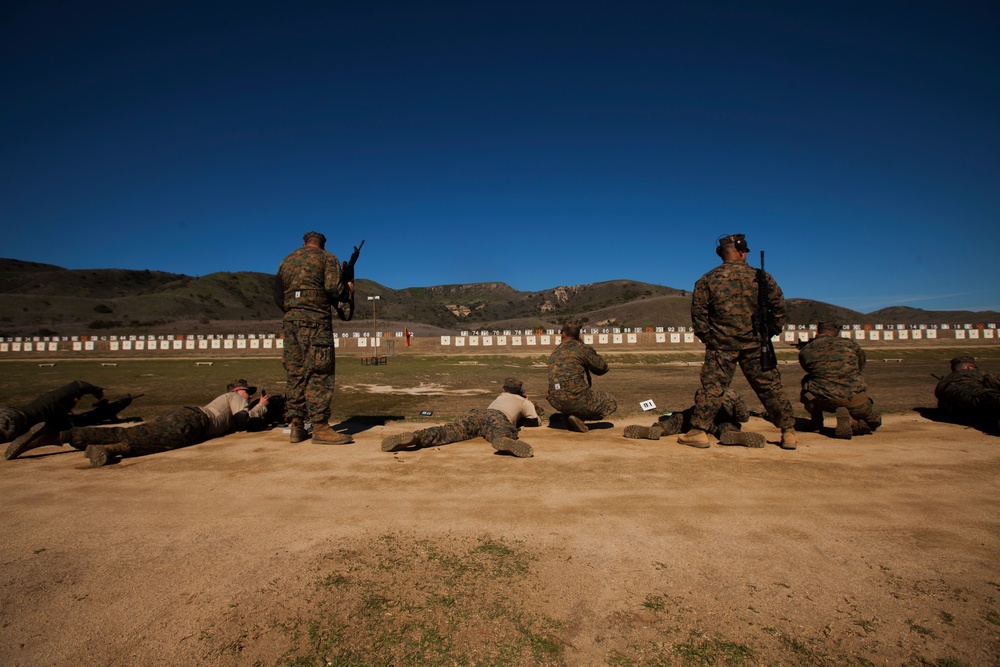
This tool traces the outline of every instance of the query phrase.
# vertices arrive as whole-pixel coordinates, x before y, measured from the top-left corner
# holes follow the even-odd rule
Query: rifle
[[[760,348],[761,370],[768,371],[775,369],[777,365],[777,360],[771,337],[770,327],[771,315],[768,310],[768,304],[769,290],[764,269],[764,251],[760,251],[761,267],[757,270],[758,288],[758,307],[757,312],[753,314],[752,319],[753,328],[761,340]]]
[[[118,413],[130,405],[135,398],[141,397],[145,394],[140,393],[135,395],[129,394],[124,397],[111,402],[103,398],[93,404],[89,411],[69,416],[73,427],[121,423],[135,421],[141,421],[141,418],[118,418]]]
[[[342,263],[340,275],[338,301],[334,305],[335,310],[342,321],[350,321],[353,317],[355,306],[355,300],[354,291],[350,285],[354,280],[354,266],[360,255],[360,250],[366,241],[362,240],[359,246],[354,246],[353,252],[347,262]],[[344,308],[340,307],[343,303]]]

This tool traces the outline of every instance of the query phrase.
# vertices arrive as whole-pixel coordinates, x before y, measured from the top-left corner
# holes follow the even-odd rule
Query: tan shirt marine
[[[211,423],[210,429],[206,435],[206,439],[216,438],[227,434],[236,431],[238,427],[235,415],[240,412],[246,410],[248,403],[247,399],[238,393],[232,391],[221,395],[200,409],[208,415]],[[258,403],[252,410],[248,411],[248,416],[252,418],[265,416],[267,406]]]
[[[498,410],[504,413],[513,425],[517,426],[520,419],[538,419],[535,407],[531,401],[520,395],[511,393],[505,391],[498,396],[487,408]]]

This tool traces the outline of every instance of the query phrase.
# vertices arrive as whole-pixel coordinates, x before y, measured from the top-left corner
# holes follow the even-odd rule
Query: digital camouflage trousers
[[[765,418],[779,428],[793,428],[795,423],[791,402],[784,395],[780,374],[777,368],[766,372],[761,368],[759,347],[731,351],[707,349],[701,371],[701,391],[696,393],[694,410],[691,421],[691,427],[708,431],[712,426],[724,392],[730,386],[738,365],[755,393],[765,408]]]
[[[598,390],[589,389],[579,394],[571,394],[567,392],[562,392],[555,394],[550,394],[547,399],[552,407],[558,412],[568,415],[573,415],[585,421],[591,421],[600,420],[614,413],[618,407],[615,398],[607,392]]]
[[[518,439],[518,431],[503,412],[493,409],[472,409],[461,420],[440,426],[433,427],[415,432],[421,447],[441,445],[469,440],[481,436],[494,445],[499,444],[502,438]]]
[[[335,352],[331,322],[285,321],[283,326],[284,334],[283,363],[287,378],[285,419],[299,418],[318,424],[328,423],[335,384]]]
[[[130,446],[129,456],[136,456],[178,449],[203,442],[210,427],[210,420],[207,414],[198,407],[182,407],[151,421],[130,427],[79,427],[69,430],[69,443],[76,448],[84,449],[89,445],[107,445],[124,442]]]

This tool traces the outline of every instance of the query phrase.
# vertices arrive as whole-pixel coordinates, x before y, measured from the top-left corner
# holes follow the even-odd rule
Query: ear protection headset
[[[749,250],[744,234],[730,234],[721,236],[717,240],[717,244],[715,251],[718,256],[722,257],[722,245],[733,245],[738,252],[745,253]]]

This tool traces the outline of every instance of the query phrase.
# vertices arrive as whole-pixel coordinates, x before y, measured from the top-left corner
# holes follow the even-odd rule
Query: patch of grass
[[[908,619],[907,622],[910,631],[925,636],[934,636],[933,631],[925,627],[918,624],[914,621],[912,619]]]
[[[1000,625],[1000,614],[993,610],[989,610],[984,616],[985,620],[990,623],[994,625]]]
[[[342,573],[343,563],[333,572],[319,576],[301,617],[285,629],[291,646],[284,659],[287,665],[329,665],[414,667],[464,665],[526,665],[563,666],[564,643],[558,638],[559,624],[545,615],[529,611],[524,601],[535,582],[529,565],[535,557],[518,544],[486,535],[474,539],[416,540],[404,535],[390,533],[362,548],[329,558],[335,568],[340,560],[349,563],[350,579]]]
[[[648,595],[642,605],[643,607],[651,611],[658,612],[663,611],[666,605],[663,597],[656,595]]]
[[[954,616],[946,611],[941,611],[940,614],[941,619],[944,623],[948,625],[952,625],[954,621]]]
[[[697,640],[693,637],[688,641],[678,645],[675,649],[685,667],[700,667],[717,666],[736,667],[755,664],[754,652],[747,646],[726,641],[720,636]]]

